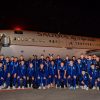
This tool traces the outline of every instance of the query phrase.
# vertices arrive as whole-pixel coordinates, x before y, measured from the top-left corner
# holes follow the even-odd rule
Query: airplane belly
[[[26,58],[28,58],[32,56],[33,55],[38,55],[36,56],[40,57],[42,53],[46,58],[46,56],[53,55],[55,58],[58,54],[61,55],[63,58],[66,54],[66,48],[59,48],[49,47],[45,47],[31,46],[24,46],[12,45],[9,47],[2,47],[1,52],[1,54],[3,54],[7,56],[15,56],[20,57],[18,56],[22,55]]]
[[[6,56],[13,56],[20,57],[18,56],[22,55],[27,59],[30,57],[32,57],[32,55],[37,55],[38,57],[39,58],[41,54],[44,54],[45,57],[51,55],[55,56],[54,57],[54,58],[58,55],[59,55],[63,58],[65,58],[67,54],[68,55],[71,57],[73,56],[80,57],[80,54],[85,54],[88,49],[71,49],[63,48],[49,47],[44,47],[40,46],[42,47],[34,46],[22,46],[16,45],[12,45],[9,47],[2,47],[1,51],[1,55],[2,54]]]

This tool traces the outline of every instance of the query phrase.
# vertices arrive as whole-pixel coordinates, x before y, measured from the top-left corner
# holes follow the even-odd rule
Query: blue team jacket
[[[60,72],[60,76],[64,76],[65,70],[66,72],[66,67],[64,65],[63,67],[59,66],[58,69]]]
[[[38,73],[38,77],[42,78],[47,77],[47,73],[45,69],[44,68],[42,69],[39,68]]]
[[[0,78],[3,77],[4,72],[2,67],[0,67]]]
[[[83,67],[82,63],[78,64],[77,62],[77,74],[78,76],[81,75],[83,68]]]
[[[39,59],[38,63],[40,64],[38,65],[43,64],[45,67],[46,60],[44,59]]]
[[[34,77],[35,75],[35,70],[32,66],[32,68],[28,67],[27,70],[27,76],[30,77]]]
[[[68,59],[69,60],[65,60],[65,64],[66,68],[69,66],[70,60]]]
[[[49,67],[49,71],[48,69],[49,75],[53,76],[56,75],[57,75],[57,67],[55,65],[51,65],[50,63]]]
[[[19,65],[18,72],[18,76],[22,77],[25,76],[26,76],[27,70],[26,71],[26,66],[24,65]]]
[[[57,67],[61,65],[59,64],[63,61],[62,60],[60,57],[59,59],[55,59],[55,63]]]
[[[79,81],[89,81],[89,77],[88,74],[83,74],[85,75],[81,75],[79,79]]]
[[[9,71],[11,75],[16,73],[17,74],[18,73],[18,69],[19,63],[17,62],[10,62]]]
[[[88,60],[87,58],[87,71],[89,72],[92,62],[93,64],[92,60]]]
[[[96,69],[90,69],[89,74],[92,78],[98,78],[99,76],[99,70],[95,68]]]
[[[74,65],[72,66],[68,66],[67,71],[69,77],[69,75],[72,76],[76,76],[77,75],[76,70],[76,66]]]

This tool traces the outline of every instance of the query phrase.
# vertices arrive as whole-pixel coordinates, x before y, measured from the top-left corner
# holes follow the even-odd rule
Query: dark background
[[[82,2],[80,2],[76,0],[72,1],[73,0],[30,0],[24,1],[26,0],[12,0],[14,1],[6,0],[2,0],[4,1],[0,1],[0,29],[14,29],[15,27],[19,27],[24,30],[42,31],[49,32],[56,32],[56,33],[60,32],[64,34],[71,34],[85,36],[96,37],[100,37],[100,16],[99,3],[95,1],[91,1],[85,0],[87,1],[79,0]]]

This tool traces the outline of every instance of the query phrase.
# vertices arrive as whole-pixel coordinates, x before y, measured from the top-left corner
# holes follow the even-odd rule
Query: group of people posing
[[[84,55],[82,54],[81,56],[80,54],[80,58],[76,58],[74,55],[70,60],[68,55],[67,54],[65,59],[60,58],[60,55],[57,56],[55,60],[52,55],[45,58],[44,59],[44,55],[41,55],[40,59],[37,59],[37,56],[34,56],[33,59],[28,59],[30,60],[25,61],[24,57],[21,55],[19,59],[16,57],[5,57],[2,55],[0,55],[0,89],[18,89],[23,88],[21,89],[28,88],[36,88],[40,89],[58,88],[62,88],[66,89],[67,88],[75,90],[78,88],[81,88],[86,90],[93,89],[93,90],[95,89],[100,90],[100,58],[95,55],[88,55],[90,56]]]

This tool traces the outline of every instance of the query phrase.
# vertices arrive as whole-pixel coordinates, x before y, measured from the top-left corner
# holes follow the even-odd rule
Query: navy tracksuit
[[[15,86],[17,82],[17,76],[19,63],[17,61],[15,62],[11,61],[10,64],[9,68],[10,76],[10,80],[12,85]],[[15,74],[16,74],[16,75],[15,76]]]
[[[7,78],[5,75],[6,78],[6,83],[7,87],[11,85],[11,76],[10,71],[11,73],[12,69],[10,69],[10,62],[6,61],[5,60],[6,71],[5,69],[5,74],[6,76],[7,74]],[[9,76],[8,77],[8,75],[9,75]]]
[[[70,61],[71,60],[67,59],[66,58],[65,63],[66,69],[69,65]]]
[[[4,85],[3,84],[4,79],[3,76],[4,72],[2,67],[0,67],[0,86]]]
[[[96,69],[90,69],[90,70],[89,74],[92,79],[90,79],[90,82],[91,86],[95,86],[95,83],[97,79],[99,76],[99,70],[95,68]]]
[[[27,70],[27,77],[30,78],[26,81],[28,81],[28,84],[33,84],[35,80],[35,70],[33,67],[28,67]],[[34,79],[32,79],[33,77]]]
[[[66,73],[66,67],[64,66],[59,66],[58,69],[60,76],[60,80],[58,77],[59,85],[63,84],[61,83],[64,82],[62,83],[66,86],[67,81],[65,73]]]
[[[62,59],[60,57],[59,59],[55,59],[55,63],[57,67],[57,69],[60,65],[62,61]]]
[[[38,72],[38,76],[37,77],[39,86],[42,86],[43,83],[43,86],[46,86],[46,79],[47,73],[45,69],[46,68],[41,69],[39,68]]]
[[[48,60],[45,61],[45,66],[44,67],[46,71],[47,76],[45,77],[47,78],[46,85],[50,84],[49,83],[49,69],[50,61]]]
[[[81,60],[82,67],[83,65],[83,70],[87,71],[87,59],[84,58],[79,60]]]
[[[100,71],[99,69],[98,78],[97,85],[99,88],[100,90]]]
[[[68,79],[68,84],[71,86],[76,87],[76,78],[77,72],[76,74],[77,69],[76,71],[76,66],[74,65],[70,66],[70,64],[67,69]]]
[[[84,70],[82,63],[77,63],[77,68],[76,66],[77,74],[77,79],[76,77],[77,81],[76,82],[78,86],[79,83],[79,79],[81,76],[83,68]]]
[[[25,64],[23,65],[19,65],[18,72],[18,86],[21,86],[21,80],[23,80],[23,86],[26,87],[26,76],[27,72]]]
[[[77,63],[77,60],[76,59],[72,61],[75,63],[73,63],[76,67]]]
[[[78,64],[80,63],[77,63],[77,76],[80,76],[82,73],[83,68],[84,70],[82,63]]]
[[[54,65],[50,64],[49,66],[48,75],[49,73],[48,81],[49,79],[49,83],[50,85],[52,82],[52,85],[55,80],[55,86],[57,83],[57,77],[58,79],[57,75],[58,77],[57,68],[55,64]]]
[[[3,59],[0,59],[0,63],[1,61],[3,65],[4,65],[6,61],[3,57]]]
[[[45,66],[46,60],[44,59],[39,59],[38,64],[39,62],[39,67],[41,63],[42,64]]]
[[[87,63],[87,71],[89,74],[90,70],[91,64],[93,64],[92,60],[89,60],[88,58]]]
[[[35,69],[36,75],[37,78],[37,72],[39,68],[39,60],[37,59],[33,59],[32,62]]]
[[[96,60],[94,59],[93,58],[92,62],[95,66],[96,63]]]
[[[79,85],[82,86],[86,85],[88,88],[89,84],[89,77],[87,73],[86,72],[83,76],[82,74],[79,80]],[[83,80],[84,84],[82,82]]]
[[[26,61],[26,66],[29,66],[30,63],[33,63],[33,60],[32,59],[28,59],[30,60]]]
[[[7,75],[10,74],[9,70],[6,66],[6,68],[4,68],[4,74],[3,75],[4,79],[4,83],[6,83],[7,87],[10,86],[10,76]]]

